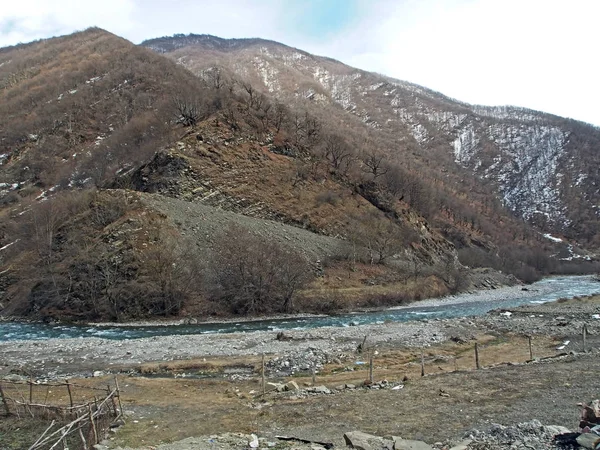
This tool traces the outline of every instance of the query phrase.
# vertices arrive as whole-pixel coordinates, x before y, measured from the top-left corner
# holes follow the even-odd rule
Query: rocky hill
[[[499,185],[482,183],[473,159],[482,137],[465,138],[459,131],[472,119],[475,137],[483,128],[484,114],[418,87],[352,69],[337,62],[257,39],[229,41],[207,36],[177,36],[146,43],[154,52],[96,28],[68,36],[0,49],[0,217],[0,314],[35,318],[89,320],[184,315],[268,314],[386,305],[478,287],[528,280],[565,268],[558,257],[580,256],[575,243],[546,239],[540,231],[514,217],[494,195]],[[574,130],[565,141],[548,125],[543,125],[533,141],[565,146],[574,141]],[[435,107],[441,110],[426,128],[415,121]],[[519,121],[488,117],[484,120],[516,128]],[[491,267],[506,273],[472,270],[467,267]],[[549,123],[560,119],[540,116]]]
[[[318,106],[336,104],[340,112],[335,119],[345,120],[341,111],[351,114],[372,130],[370,135],[382,140],[392,158],[407,160],[429,173],[431,178],[446,180],[458,191],[465,176],[475,175],[478,191],[484,186],[499,199],[502,205],[521,218],[545,231],[559,234],[597,248],[599,231],[600,181],[599,165],[600,131],[597,127],[531,110],[509,107],[489,107],[465,104],[420,86],[352,68],[332,59],[317,56],[274,42],[257,39],[226,40],[206,35],[177,35],[173,37],[148,40],[142,45],[164,54],[206,79],[215,67],[233,73],[279,98],[290,100],[309,99]],[[462,192],[469,196],[472,188]]]

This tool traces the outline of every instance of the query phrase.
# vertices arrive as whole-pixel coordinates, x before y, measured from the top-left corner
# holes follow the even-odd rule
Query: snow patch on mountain
[[[480,140],[472,123],[469,123],[459,132],[457,137],[452,143],[454,150],[455,162],[461,165],[466,166],[477,154],[479,144]]]
[[[279,79],[279,72],[274,66],[270,64],[265,60],[259,57],[254,57],[253,63],[257,72],[261,77],[264,84],[267,88],[269,92],[276,92],[280,91],[281,87]]]

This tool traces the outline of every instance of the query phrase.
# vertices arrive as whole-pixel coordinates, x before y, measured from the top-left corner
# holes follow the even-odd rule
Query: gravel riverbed
[[[498,310],[483,316],[448,319],[435,319],[407,322],[392,322],[342,327],[285,330],[285,339],[278,339],[275,331],[158,336],[138,339],[113,340],[93,337],[68,339],[24,340],[0,342],[0,376],[32,374],[38,377],[56,377],[92,374],[96,371],[117,371],[148,362],[160,362],[217,356],[272,355],[284,355],[312,348],[335,359],[336,355],[355,351],[366,337],[369,346],[425,347],[451,339],[469,340],[477,333],[490,331],[567,336],[580,333],[583,322],[587,324],[591,340],[600,334],[600,303],[583,303],[567,307],[559,303],[525,306],[508,311]],[[539,291],[523,291],[521,287],[508,287],[448,298],[427,300],[410,306],[436,306],[450,302],[457,304],[478,301],[494,301],[501,308],[504,300],[526,295],[539,295]]]

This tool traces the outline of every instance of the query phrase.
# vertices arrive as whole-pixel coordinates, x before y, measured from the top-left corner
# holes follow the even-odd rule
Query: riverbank
[[[110,446],[144,448],[193,436],[210,436],[216,432],[255,433],[271,442],[280,434],[343,445],[342,434],[353,429],[379,435],[398,435],[427,442],[456,443],[471,428],[487,429],[491,423],[510,424],[533,420],[576,428],[579,415],[578,402],[588,402],[600,386],[596,368],[600,350],[600,296],[495,310],[483,316],[286,331],[279,339],[275,331],[187,336],[167,336],[119,341],[96,339],[52,339],[45,341],[23,341],[0,344],[4,374],[9,378],[27,380],[30,369],[36,379],[66,376],[78,385],[104,387],[119,372],[127,425],[111,435]],[[263,351],[266,356],[266,380],[277,385],[294,381],[300,389],[281,392],[268,384],[272,391],[261,397],[260,370]],[[367,385],[369,355],[374,354],[374,387]],[[580,335],[584,323],[588,329],[586,353]],[[312,392],[311,367],[316,367],[317,391]],[[477,370],[473,350],[478,343],[481,370]],[[527,336],[531,336],[534,361],[530,360]],[[51,392],[67,402],[66,392]],[[172,449],[185,450],[185,444],[173,444]],[[422,357],[425,376],[420,375]]]
[[[91,376],[96,373],[138,372],[144,364],[156,362],[169,363],[180,361],[235,357],[256,357],[260,355],[294,355],[306,349],[313,349],[323,356],[324,362],[353,355],[359,345],[380,348],[426,348],[446,342],[470,342],[477,334],[502,333],[518,333],[522,335],[563,336],[577,335],[585,322],[591,336],[600,335],[600,304],[596,301],[573,300],[569,302],[528,305],[506,311],[494,311],[483,316],[442,319],[429,319],[405,322],[388,322],[342,327],[326,327],[286,330],[281,336],[279,331],[256,331],[252,332],[157,336],[146,338],[120,340],[97,338],[58,339],[9,341],[0,343],[0,352],[3,356],[0,366],[0,376],[27,377],[31,374],[40,378],[54,378],[78,376]],[[297,364],[291,361],[291,368],[302,364],[302,360]],[[558,316],[557,310],[565,312]]]

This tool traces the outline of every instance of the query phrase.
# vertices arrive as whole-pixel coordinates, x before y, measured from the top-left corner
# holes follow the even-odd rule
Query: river
[[[192,325],[128,326],[92,326],[12,322],[0,322],[0,341],[27,340],[41,340],[51,338],[72,338],[99,337],[118,340],[157,336],[217,333],[248,332],[262,330],[277,330],[311,328],[326,326],[348,326],[383,322],[388,321],[399,322],[413,320],[473,316],[482,315],[493,309],[510,308],[529,303],[542,303],[559,299],[600,293],[600,283],[592,276],[565,276],[544,279],[526,287],[513,287],[437,299],[429,299],[406,306],[370,312],[364,312],[318,317],[303,317],[282,319],[211,323],[204,323]]]

